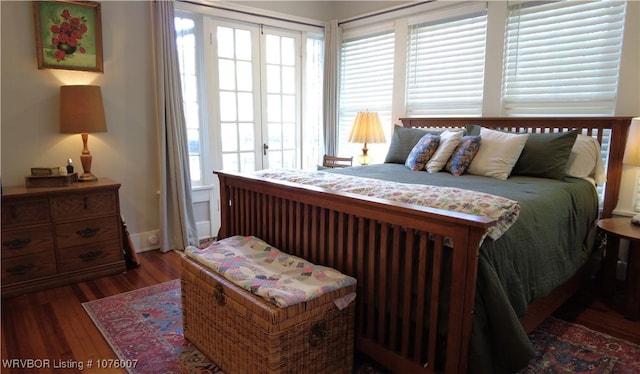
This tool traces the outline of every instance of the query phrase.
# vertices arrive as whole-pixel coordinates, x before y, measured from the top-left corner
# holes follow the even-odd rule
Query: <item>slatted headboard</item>
[[[484,117],[479,118],[400,118],[404,127],[437,128],[463,128],[469,125],[479,125],[494,129],[516,132],[530,132],[534,133],[555,132],[577,129],[586,135],[592,136],[598,140],[602,147],[604,156],[603,161],[606,166],[607,180],[604,190],[604,197],[601,215],[604,218],[610,217],[617,204],[622,174],[622,161],[629,127],[632,117]]]

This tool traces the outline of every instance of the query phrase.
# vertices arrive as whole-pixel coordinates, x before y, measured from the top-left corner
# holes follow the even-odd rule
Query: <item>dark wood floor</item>
[[[1,328],[2,358],[3,362],[7,359],[44,359],[65,361],[69,360],[87,362],[88,359],[113,359],[117,357],[82,307],[81,303],[141,288],[180,277],[180,256],[175,252],[162,253],[158,251],[140,253],[141,267],[116,275],[76,284],[28,294],[2,300]],[[3,367],[1,373],[20,373],[26,371],[8,370]],[[84,372],[101,371],[94,367],[90,370],[85,365]],[[27,371],[45,373],[55,371],[55,370]]]
[[[180,273],[179,254],[171,252],[165,254],[155,251],[140,254],[142,266],[125,273],[76,284],[28,294],[2,300],[1,311],[2,327],[1,331],[2,355],[3,362],[7,359],[48,359],[52,361],[82,361],[102,359],[117,358],[82,307],[81,303],[178,278]],[[640,344],[640,322],[632,322],[624,319],[620,313],[604,301],[595,285],[582,291],[558,310],[556,316],[569,321],[573,321],[603,332]],[[19,373],[24,371],[2,369],[1,373]],[[91,369],[84,367],[85,372],[99,371],[95,366]],[[53,370],[38,371],[43,373],[55,371]]]

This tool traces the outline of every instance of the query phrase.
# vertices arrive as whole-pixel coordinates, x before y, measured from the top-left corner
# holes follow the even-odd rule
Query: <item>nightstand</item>
[[[118,192],[120,184],[107,178],[102,178],[93,182],[77,182],[65,187],[40,187],[36,188],[14,187],[5,187],[2,192],[1,291],[3,297],[69,284],[125,271],[125,261],[123,256],[122,231]]]
[[[607,234],[607,243],[604,270],[604,284],[605,292],[609,295],[613,295],[615,291],[617,259],[620,239],[624,239],[629,240],[628,264],[627,269],[627,289],[626,302],[624,314],[627,319],[634,320],[640,319],[640,225],[632,224],[629,217],[622,218],[611,218],[603,219],[598,222],[598,227]]]

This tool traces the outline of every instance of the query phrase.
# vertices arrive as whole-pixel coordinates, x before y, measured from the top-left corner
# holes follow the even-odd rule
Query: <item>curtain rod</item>
[[[308,26],[318,28],[323,28],[323,26],[316,24],[283,18],[279,17],[256,13],[244,10],[240,10],[228,7],[223,6],[204,3],[196,0],[176,0],[179,2],[216,9],[221,10],[239,13],[241,14],[269,19]]]
[[[429,1],[424,1],[405,5],[392,8],[356,17],[342,21],[337,24],[340,26],[352,22],[363,20],[374,17],[412,8],[418,6],[429,3],[437,1],[438,0],[427,0]]]

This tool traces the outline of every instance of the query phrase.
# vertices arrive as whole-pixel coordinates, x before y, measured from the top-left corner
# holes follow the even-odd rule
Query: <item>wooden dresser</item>
[[[2,232],[1,241],[1,291],[3,297],[77,282],[125,271],[122,241],[122,230],[118,192],[120,184],[107,178],[101,178],[94,182],[78,182],[66,187],[5,187],[2,192],[1,221]]]

